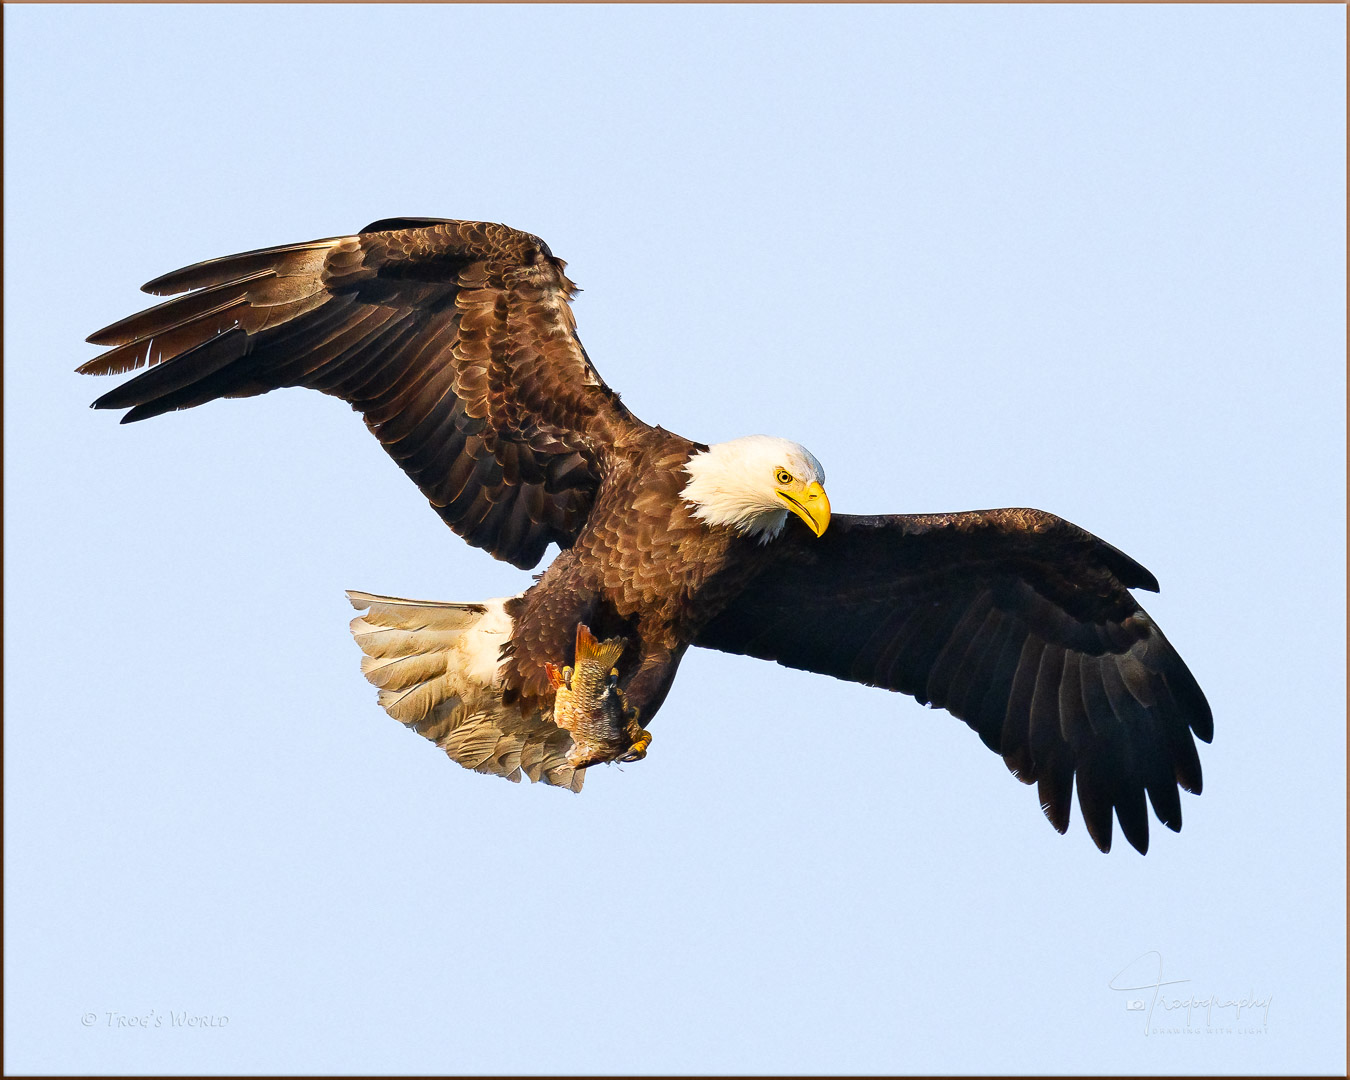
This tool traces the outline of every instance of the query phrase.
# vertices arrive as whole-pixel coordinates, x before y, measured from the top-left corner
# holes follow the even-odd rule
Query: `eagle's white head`
[[[802,519],[817,537],[823,534],[830,520],[830,503],[823,488],[824,470],[815,457],[801,445],[776,437],[755,435],[712,445],[708,450],[693,455],[685,467],[691,478],[682,490],[681,497],[693,506],[693,516],[711,525],[729,527],[742,535],[758,537],[762,544],[777,537],[785,526],[789,511]]]

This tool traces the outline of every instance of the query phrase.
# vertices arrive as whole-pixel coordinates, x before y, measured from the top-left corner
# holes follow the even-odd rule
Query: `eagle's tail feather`
[[[502,645],[510,640],[512,626],[504,598],[471,604],[412,601],[349,590],[348,597],[361,614],[352,620],[351,631],[363,652],[362,671],[379,690],[379,703],[390,715],[435,743],[462,766],[518,782],[523,774],[531,780],[580,791],[585,774],[566,763],[571,744],[569,733],[556,727],[536,706],[520,701],[505,705],[497,679]]]

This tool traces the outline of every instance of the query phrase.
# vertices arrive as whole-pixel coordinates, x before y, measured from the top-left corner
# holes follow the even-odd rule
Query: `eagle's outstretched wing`
[[[1175,831],[1182,825],[1178,785],[1199,794],[1202,772],[1191,732],[1209,742],[1213,719],[1205,697],[1181,658],[1129,593],[1129,588],[1158,589],[1154,577],[1122,552],[1058,517],[1036,510],[1006,509],[953,514],[871,517],[836,515],[823,538],[784,537],[777,556],[694,643],[906,693],[962,718],[1024,783],[1037,782],[1042,808],[1061,833],[1068,825],[1075,776],[1087,830],[1103,852],[1111,847],[1113,810],[1128,841],[1143,853],[1149,844],[1146,793],[1159,820]]]
[[[403,218],[377,221],[359,234],[264,249],[200,263],[156,279],[143,287],[150,294],[187,294],[115,323],[88,338],[111,349],[77,369],[86,374],[116,374],[150,365],[148,370],[95,401],[95,408],[129,409],[123,423],[221,398],[257,395],[279,387],[304,386],[341,398],[363,413],[367,425],[450,526],[470,543],[522,568],[535,566],[550,541],[568,547],[583,524],[599,481],[604,450],[629,429],[642,427],[596,373],[577,338],[569,300],[575,287],[540,239],[498,224]]]

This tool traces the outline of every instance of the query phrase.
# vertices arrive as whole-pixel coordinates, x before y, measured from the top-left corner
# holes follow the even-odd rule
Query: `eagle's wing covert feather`
[[[79,369],[83,373],[114,374],[150,367],[95,401],[95,408],[129,409],[124,423],[226,397],[252,396],[289,385],[313,388],[348,401],[446,522],[466,540],[523,569],[536,565],[550,541],[568,547],[583,524],[598,484],[606,448],[640,424],[599,377],[576,336],[569,300],[574,290],[561,261],[536,237],[501,225],[433,219],[386,219],[352,235],[264,249],[196,264],[148,282],[145,292],[184,295],[119,321],[89,337],[90,342],[111,348]]]
[[[1176,831],[1182,825],[1178,785],[1199,794],[1202,771],[1191,733],[1209,742],[1213,718],[1205,697],[1183,661],[1127,590],[1158,588],[1151,574],[1118,550],[1070,523],[1039,510],[1011,509],[954,514],[871,517],[836,515],[822,539],[790,540],[742,594],[702,631],[694,643],[905,693],[963,719],[1024,783],[1037,782],[1042,808],[1061,833],[1068,826],[1075,775],[1086,827],[1102,851],[1111,845],[1113,810],[1129,843],[1144,852],[1148,843],[1146,795],[1160,821]]]

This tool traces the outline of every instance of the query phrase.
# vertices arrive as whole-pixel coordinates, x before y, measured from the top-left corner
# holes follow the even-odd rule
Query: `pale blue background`
[[[6,1064],[10,1072],[429,1071],[1341,1072],[1344,1068],[1344,8],[1029,8],[8,8],[5,14]],[[74,375],[87,333],[146,304],[136,285],[198,258],[339,233],[402,213],[502,220],[545,237],[585,288],[575,307],[590,355],[640,416],[704,441],[764,430],[801,439],[823,460],[837,511],[930,511],[1026,504],[1056,511],[1119,545],[1157,573],[1165,592],[1145,600],[1209,693],[1218,732],[1181,836],[1155,826],[1152,852],[1097,854],[1078,818],[1064,838],[966,726],[903,698],[738,658],[692,653],[659,719],[647,761],[593,775],[582,797],[466,774],[382,713],[358,671],[344,587],[445,600],[503,595],[529,580],[450,535],[342,403],[298,390],[128,426],[85,406],[112,383]],[[1225,1032],[1150,1035],[1109,980],[1150,949],[1194,995],[1272,997],[1268,1021],[1224,1014]],[[170,1011],[229,1017],[223,1030],[109,1028],[108,1013],[166,1018]]]

